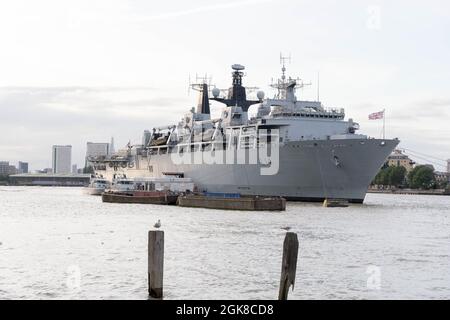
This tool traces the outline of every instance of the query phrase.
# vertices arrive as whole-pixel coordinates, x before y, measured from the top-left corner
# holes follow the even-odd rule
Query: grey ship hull
[[[243,195],[282,196],[289,200],[320,201],[326,198],[335,198],[346,199],[352,202],[362,203],[369,185],[390,153],[398,144],[400,140],[360,139],[345,139],[341,140],[321,140],[290,142],[280,147],[280,160],[278,173],[274,175],[260,175],[260,165],[238,164],[209,165],[205,164],[190,164],[174,165],[169,154],[155,155],[138,159],[134,168],[112,168],[108,166],[106,171],[96,171],[112,180],[114,174],[125,174],[127,178],[142,177],[161,177],[165,173],[183,173],[185,177],[191,177],[200,190],[211,192],[239,193]],[[339,163],[335,162],[334,155],[338,157]],[[152,172],[148,169],[151,165]]]

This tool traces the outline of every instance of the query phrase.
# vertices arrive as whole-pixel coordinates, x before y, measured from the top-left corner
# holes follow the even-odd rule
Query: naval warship
[[[297,98],[296,91],[305,85],[301,79],[286,77],[286,68],[283,62],[281,77],[270,85],[277,90],[273,98],[265,98],[264,91],[258,91],[255,100],[247,99],[247,88],[243,86],[244,66],[238,64],[232,65],[232,86],[227,90],[221,90],[205,81],[191,85],[199,92],[199,103],[182,117],[179,123],[144,131],[142,143],[138,145],[130,145],[110,156],[90,158],[96,174],[111,181],[117,179],[177,177],[191,178],[199,192],[222,193],[261,196],[281,196],[289,200],[312,201],[322,201],[326,199],[344,199],[354,203],[363,203],[369,185],[390,153],[399,143],[398,139],[376,139],[357,133],[360,125],[351,119],[345,120],[344,108],[325,108],[320,101],[305,101]],[[224,105],[220,118],[212,118],[210,101],[215,101]],[[250,117],[248,110],[254,105],[257,111]]]

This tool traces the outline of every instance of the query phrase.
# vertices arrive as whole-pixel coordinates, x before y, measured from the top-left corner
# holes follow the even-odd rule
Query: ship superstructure
[[[345,120],[344,108],[325,108],[320,101],[297,100],[296,90],[305,85],[300,79],[286,77],[286,68],[283,62],[281,78],[271,86],[277,91],[273,98],[265,98],[263,91],[257,91],[257,100],[249,100],[243,85],[244,66],[237,64],[232,66],[232,85],[228,90],[212,89],[206,80],[191,87],[199,91],[199,102],[197,108],[192,108],[177,124],[153,128],[145,131],[141,145],[131,145],[111,156],[92,159],[96,173],[111,180],[121,178],[174,176],[191,178],[200,191],[239,193],[245,195],[282,196],[292,200],[320,201],[326,198],[340,198],[355,202],[363,202],[368,186],[390,153],[399,143],[398,139],[373,139],[356,132],[360,126],[351,119]],[[220,117],[215,119],[211,118],[211,100],[224,104]],[[249,117],[249,109],[253,105],[257,106],[256,116]]]

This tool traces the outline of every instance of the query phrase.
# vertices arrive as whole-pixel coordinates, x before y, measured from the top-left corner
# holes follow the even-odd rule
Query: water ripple
[[[147,234],[156,220],[161,219],[165,233],[164,290],[166,299],[277,299],[284,232],[281,227],[290,226],[299,236],[299,255],[295,288],[289,299],[433,299],[450,298],[450,232],[450,197],[369,194],[364,205],[353,205],[348,208],[324,208],[318,204],[289,203],[285,213],[251,212],[246,213],[159,206],[102,204],[100,198],[86,196],[77,188],[1,187],[0,194],[1,211],[0,244],[0,299],[147,299]],[[379,288],[370,288],[370,278],[375,275],[379,278]]]

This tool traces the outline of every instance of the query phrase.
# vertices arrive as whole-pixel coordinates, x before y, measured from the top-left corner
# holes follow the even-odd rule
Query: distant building
[[[389,166],[401,166],[405,168],[407,172],[409,172],[414,168],[415,162],[408,157],[407,155],[403,154],[401,150],[395,149],[389,156],[387,160],[388,167]]]
[[[0,175],[8,175],[9,169],[9,162],[5,161],[0,161]]]
[[[71,170],[72,174],[77,174],[78,172],[77,164],[73,164],[72,167],[72,172]]]
[[[448,159],[447,162],[447,173],[449,173],[450,175],[450,159]]]
[[[142,144],[145,148],[149,144],[151,137],[152,133],[148,130],[145,130],[142,138]]]
[[[27,162],[23,162],[19,161],[18,166],[18,172],[19,174],[28,173],[29,169],[29,164]]]
[[[68,145],[54,145],[52,148],[52,173],[57,174],[71,173],[71,164],[72,146]]]
[[[16,167],[9,164],[9,161],[0,161],[0,175],[4,176],[8,175],[15,174],[17,173],[17,169]]]
[[[441,172],[435,171],[434,173],[436,181],[439,183],[443,183],[450,182],[450,173],[446,172]]]
[[[109,154],[114,154],[115,152],[114,141],[114,137],[111,137],[111,140],[109,150]]]
[[[92,158],[99,157],[105,157],[111,153],[110,148],[111,144],[107,143],[101,143],[87,142],[86,150],[85,163],[85,167],[91,166],[92,164],[93,163],[89,160]]]
[[[35,186],[59,186],[76,187],[85,186],[89,184],[90,178],[90,174],[69,174],[37,173],[32,174],[18,174],[10,176],[10,182],[12,185]]]

